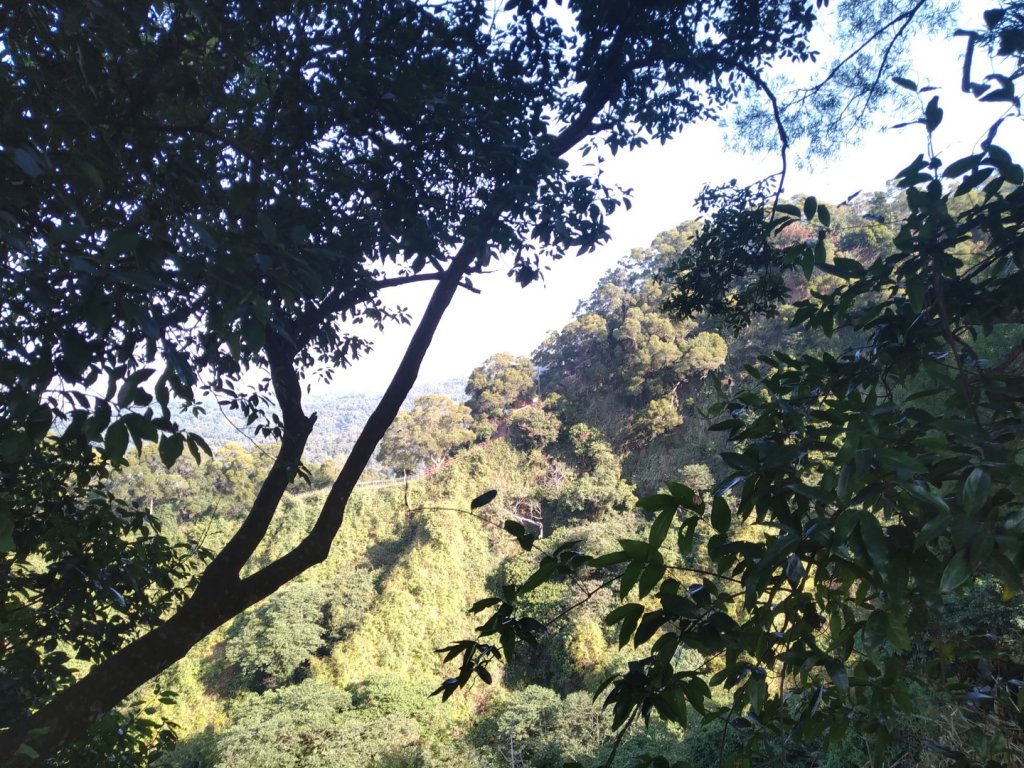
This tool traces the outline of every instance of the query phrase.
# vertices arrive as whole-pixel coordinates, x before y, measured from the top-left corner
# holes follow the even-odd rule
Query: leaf
[[[659,628],[664,625],[666,619],[664,615],[661,611],[655,611],[645,614],[636,631],[633,640],[634,647],[638,647],[652,638]]]
[[[724,533],[728,531],[731,523],[731,511],[727,502],[722,496],[715,496],[712,504],[711,523],[715,531],[719,533]]]
[[[968,553],[964,550],[960,550],[951,559],[944,570],[940,582],[940,590],[944,593],[951,592],[964,583],[971,576],[971,571],[968,559]]]
[[[983,13],[983,18],[988,29],[993,30],[1006,15],[1006,10],[1003,8],[986,9]]]
[[[123,458],[127,449],[129,438],[128,428],[123,419],[119,419],[108,427],[104,440],[104,452],[110,462],[118,462]]]
[[[502,602],[501,598],[495,597],[487,597],[489,598],[484,598],[477,601],[470,607],[469,612],[472,613],[477,613],[488,608],[501,603]]]
[[[644,569],[638,580],[638,588],[639,596],[642,598],[648,595],[660,581],[664,575],[666,570],[665,564],[660,562],[655,562],[647,565]]]
[[[498,494],[498,490],[488,490],[479,495],[470,502],[470,509],[474,510],[485,506],[494,500]]]
[[[166,467],[171,468],[184,451],[184,438],[179,434],[172,435],[165,435],[160,438],[158,449],[162,461]]]
[[[801,209],[794,205],[783,203],[779,203],[775,208],[775,212],[796,218],[800,218],[801,214]]]
[[[809,196],[804,200],[803,213],[807,220],[812,220],[814,217],[817,210],[817,202],[815,196]]]
[[[503,529],[513,535],[524,550],[530,551],[537,538],[535,534],[528,533],[523,525],[517,521],[510,519],[504,522]]]
[[[914,92],[918,92],[918,85],[913,81],[903,77],[893,77],[892,82],[900,87]]]
[[[924,116],[926,129],[930,133],[934,132],[943,119],[943,111],[939,106],[939,97],[934,95],[926,107]]]
[[[10,510],[5,507],[0,508],[0,552],[14,552],[16,547],[13,537],[14,527],[14,520]]]
[[[623,573],[620,582],[620,597],[625,597],[631,590],[636,583],[646,563],[642,560],[634,559],[627,567]]]
[[[981,509],[989,499],[991,488],[991,478],[986,470],[980,467],[976,467],[971,472],[965,482],[961,494],[961,499],[966,512],[972,515]]]
[[[521,585],[519,592],[523,594],[531,591],[542,584],[548,581],[555,570],[557,563],[554,559],[549,558],[545,558],[538,567],[536,571]]]
[[[834,685],[842,692],[847,692],[849,689],[849,680],[846,668],[844,664],[838,660],[833,658],[827,658],[824,663],[825,669]]]
[[[795,586],[799,584],[805,573],[805,569],[802,561],[798,555],[794,554],[788,558],[786,569],[786,577],[790,584]]]
[[[606,624],[612,625],[621,621],[622,625],[619,632],[618,639],[619,647],[621,648],[628,644],[644,612],[644,608],[641,604],[632,603],[620,607],[609,613],[605,620]]]
[[[877,519],[869,513],[865,512],[860,516],[858,528],[863,545],[875,568],[883,571],[888,564],[889,556],[888,542],[885,533]]]
[[[1013,594],[1024,592],[1024,581],[1019,570],[1010,559],[1000,551],[993,551],[984,564],[986,570],[994,576]]]
[[[622,551],[617,551],[604,554],[590,559],[586,564],[593,568],[602,568],[626,562],[631,559],[629,555]]]
[[[957,160],[948,165],[942,175],[947,178],[951,178],[963,175],[967,171],[977,168],[983,156],[975,154]]]
[[[35,178],[42,174],[43,168],[37,153],[29,151],[23,148],[16,148],[12,154],[15,163],[23,173],[31,178]]]
[[[664,541],[675,518],[676,510],[674,506],[671,508],[667,508],[659,514],[651,526],[649,537],[649,544],[652,549],[658,549]]]

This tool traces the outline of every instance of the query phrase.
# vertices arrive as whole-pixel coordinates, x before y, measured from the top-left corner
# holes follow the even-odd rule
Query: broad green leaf
[[[879,570],[885,570],[889,560],[889,550],[887,538],[882,527],[876,518],[869,513],[865,512],[860,515],[858,528],[862,542],[875,568]]]
[[[489,504],[496,498],[498,494],[497,490],[492,489],[484,492],[471,501],[470,508],[473,510],[480,508]]]
[[[988,500],[991,492],[991,478],[988,472],[979,466],[971,471],[964,484],[961,494],[961,500],[968,514],[973,514],[980,510]]]
[[[159,453],[162,461],[166,467],[171,468],[184,451],[184,438],[179,434],[161,436],[159,443]]]
[[[15,549],[15,543],[13,538],[14,526],[14,521],[10,510],[6,508],[0,508],[0,552],[13,552]]]
[[[666,567],[663,562],[651,562],[645,567],[638,580],[638,591],[641,598],[646,597],[661,580],[665,573]]]
[[[917,84],[913,81],[903,77],[893,77],[891,79],[893,83],[902,88],[916,92],[917,92],[918,88]]]
[[[728,531],[731,524],[731,511],[727,502],[722,496],[716,495],[713,500],[711,516],[711,522],[714,529],[719,533],[724,533]]]
[[[944,570],[940,582],[940,588],[943,593],[951,592],[960,586],[968,579],[971,574],[971,569],[969,564],[967,552],[964,550],[959,550],[951,559]]]
[[[676,516],[676,507],[674,506],[664,509],[657,517],[651,526],[649,537],[649,544],[652,549],[658,549],[664,541]]]
[[[845,693],[849,690],[849,679],[846,667],[839,659],[829,658],[824,661],[825,668],[833,684],[841,691]]]
[[[113,462],[117,462],[123,458],[127,449],[129,438],[128,429],[123,419],[119,419],[108,427],[104,440],[104,451],[108,459]]]

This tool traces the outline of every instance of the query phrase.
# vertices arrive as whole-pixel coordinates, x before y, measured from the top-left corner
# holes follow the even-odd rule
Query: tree
[[[536,372],[530,360],[505,353],[499,353],[492,356],[470,374],[466,388],[466,393],[469,397],[469,405],[475,414],[490,418],[502,418],[515,407],[528,403],[536,393]]]
[[[412,409],[398,415],[381,441],[378,460],[393,471],[400,473],[414,474],[424,467],[438,467],[455,450],[470,444],[475,436],[469,426],[473,418],[470,409],[443,395],[427,395],[417,399]]]
[[[603,216],[623,200],[596,176],[572,171],[564,157],[575,148],[616,151],[667,138],[688,122],[714,114],[771,60],[808,60],[814,3],[570,2],[559,16],[532,0],[514,0],[497,16],[483,0],[434,4],[389,0],[247,3],[219,0],[77,4],[43,0],[6,8],[0,30],[0,229],[5,267],[0,271],[0,443],[4,682],[17,690],[0,732],[0,761],[14,765],[56,752],[139,685],[182,657],[194,643],[326,557],[355,484],[407,395],[439,321],[459,287],[505,252],[520,283],[535,279],[542,257],[589,250],[607,234]],[[195,580],[147,516],[103,494],[104,480],[122,464],[129,445],[157,444],[164,463],[209,452],[203,437],[180,427],[175,415],[207,393],[280,447],[237,531]],[[302,454],[316,419],[303,408],[303,381],[311,375],[330,376],[369,348],[357,328],[407,317],[387,304],[387,288],[416,281],[434,284],[433,293],[393,380],[353,446],[313,526],[295,547],[263,567],[240,574],[266,535],[287,485],[302,471]],[[78,630],[89,617],[103,617],[100,644]],[[92,663],[86,675],[73,677],[66,649]],[[126,539],[130,544],[131,579],[124,575]]]
[[[693,224],[686,224],[658,236],[649,249],[637,250],[603,278],[589,300],[581,304],[581,315],[547,340],[535,354],[543,390],[564,396],[559,406],[569,420],[583,421],[602,430],[616,447],[645,445],[684,424],[680,405],[703,385],[708,373],[725,365],[729,346],[722,336],[690,319],[670,316],[663,311],[665,296],[662,270],[685,249],[695,233]]]
[[[225,657],[228,662],[238,664],[244,674],[256,681],[258,688],[275,687],[291,680],[302,666],[323,646],[327,632],[325,612],[326,595],[321,585],[313,583],[300,583],[278,592],[253,611],[239,617],[235,631],[226,644]]]
[[[535,449],[542,449],[557,441],[562,429],[562,423],[556,414],[549,411],[545,405],[532,405],[521,409],[512,415],[509,421],[509,437],[512,443],[518,447],[526,450]]]
[[[929,152],[944,117],[938,97],[929,96],[922,117],[929,147],[895,177],[907,208],[890,246],[869,263],[827,254],[823,245],[832,210],[810,197],[800,207],[777,203],[770,195],[728,191],[684,258],[674,307],[717,307],[736,320],[772,309],[769,294],[744,294],[740,288],[770,270],[820,270],[840,279],[832,292],[815,292],[797,304],[793,322],[831,337],[841,325],[856,335],[842,353],[776,351],[749,369],[749,385],[732,393],[716,410],[733,448],[721,455],[731,472],[706,500],[678,482],[638,503],[654,516],[645,539],[621,539],[617,549],[587,558],[570,545],[543,556],[535,573],[488,605],[497,612],[481,626],[483,644],[461,650],[465,677],[537,631],[518,608],[533,589],[563,573],[615,586],[619,603],[605,618],[640,657],[603,686],[616,729],[656,714],[684,726],[693,712],[749,729],[752,749],[786,750],[802,739],[841,749],[852,730],[871,734],[867,742],[873,764],[885,762],[901,717],[914,711],[917,692],[962,707],[964,734],[944,733],[901,749],[925,749],[961,764],[995,765],[1015,760],[1010,717],[1020,686],[1004,684],[1004,671],[1021,668],[1020,649],[987,645],[980,655],[975,629],[949,620],[985,581],[999,585],[1005,602],[1024,592],[1024,518],[1020,506],[1024,475],[1021,321],[1023,317],[1024,170],[998,142],[1002,117],[974,154],[948,163]],[[1019,14],[1016,26],[999,34],[1017,60],[1013,76],[972,85],[969,58],[964,83],[979,96],[1020,106],[1013,92],[1024,47]],[[820,229],[818,239],[791,245],[773,236],[797,224]],[[996,9],[985,14],[993,30],[1010,14]],[[712,686],[728,691],[728,706],[715,706]],[[685,650],[699,651],[705,662],[684,664]],[[447,696],[462,680],[454,678],[439,690]],[[698,527],[710,523],[711,537],[695,536]],[[902,87],[927,94],[907,80]]]

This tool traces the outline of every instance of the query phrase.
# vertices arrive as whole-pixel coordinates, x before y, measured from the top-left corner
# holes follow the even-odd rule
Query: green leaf
[[[804,215],[808,221],[813,219],[817,210],[817,203],[816,198],[812,196],[808,196],[804,201],[803,210]]]
[[[617,551],[608,553],[592,558],[586,564],[593,568],[603,568],[628,561],[632,558],[624,551]]]
[[[171,468],[184,451],[184,438],[179,434],[165,435],[160,438],[159,445],[159,452],[161,459],[165,466]]]
[[[917,92],[918,88],[917,84],[913,81],[903,77],[893,77],[892,82],[898,86],[905,89]]]
[[[796,218],[800,218],[801,214],[801,209],[794,205],[784,203],[780,203],[775,206],[775,212]]]
[[[964,550],[960,550],[951,559],[944,570],[940,582],[940,590],[944,593],[951,592],[961,585],[968,579],[971,574],[971,570],[968,559],[968,553]]]
[[[1017,594],[1024,592],[1024,581],[1019,570],[1009,558],[1000,551],[993,551],[984,564],[985,569],[994,576],[1004,585]]]
[[[858,527],[862,543],[875,568],[883,571],[889,562],[889,553],[888,542],[884,530],[876,518],[869,513],[865,512],[860,515]]]
[[[120,461],[124,456],[127,449],[129,438],[128,428],[123,419],[119,419],[108,427],[104,440],[104,451],[109,461],[114,462]]]
[[[930,133],[934,132],[943,119],[943,111],[939,106],[939,100],[938,96],[933,96],[926,107],[924,116],[926,129]]]
[[[470,509],[474,510],[485,506],[494,500],[498,494],[498,490],[488,490],[473,499],[470,504]]]
[[[849,690],[849,680],[846,668],[844,664],[838,660],[833,658],[827,658],[824,663],[826,671],[834,685],[841,691],[845,693]]]
[[[611,625],[622,622],[618,637],[619,647],[621,648],[628,644],[644,612],[644,608],[641,604],[631,603],[615,609],[606,616],[605,623]]]
[[[513,535],[524,550],[530,551],[537,538],[535,534],[528,533],[523,525],[517,521],[508,518],[503,525],[503,529]]]
[[[632,589],[637,582],[645,565],[645,560],[634,559],[625,569],[620,581],[620,597],[624,598]]]
[[[487,597],[489,598],[484,598],[477,601],[470,607],[469,612],[472,613],[477,613],[488,608],[501,603],[502,602],[501,598],[495,597]]]
[[[715,531],[719,533],[724,533],[728,531],[731,523],[731,511],[727,502],[722,496],[715,496],[712,504],[711,523]]]
[[[638,580],[638,594],[642,598],[650,594],[663,577],[666,570],[665,564],[661,562],[654,562],[647,565],[644,569]]]
[[[965,482],[961,494],[961,499],[967,514],[973,514],[980,510],[988,500],[991,492],[991,478],[986,470],[980,467],[976,467],[971,472]]]
[[[676,509],[674,505],[670,508],[667,508],[662,511],[651,525],[649,537],[649,544],[652,549],[658,549],[666,538],[676,514]]]
[[[556,560],[545,558],[538,567],[536,571],[522,584],[519,590],[520,594],[524,594],[531,591],[549,580],[557,565]]]
[[[977,168],[982,158],[980,154],[974,154],[957,160],[947,166],[943,173],[943,177],[950,178],[960,176],[969,171]]]
[[[11,552],[15,551],[15,543],[13,538],[14,526],[14,520],[10,510],[5,507],[0,507],[0,552]]]
[[[877,646],[881,645],[886,641],[889,630],[889,621],[887,613],[883,610],[877,608],[869,616],[865,625],[864,632],[865,640],[872,645]]]

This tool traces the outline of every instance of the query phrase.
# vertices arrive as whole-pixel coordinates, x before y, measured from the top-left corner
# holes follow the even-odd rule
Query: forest
[[[648,768],[726,766],[1024,766],[1024,272],[1024,168],[1013,159],[1024,57],[1024,6],[988,8],[963,38],[962,89],[997,116],[968,155],[940,157],[949,124],[941,90],[906,77],[906,30],[941,23],[948,9],[851,1],[833,33],[862,55],[841,57],[818,86],[786,94],[770,66],[815,60],[810,34],[831,12],[826,3],[574,2],[475,2],[95,2],[34,2],[6,10],[0,28],[0,234],[5,262],[0,287],[0,763],[10,766]],[[522,285],[538,279],[547,260],[589,251],[608,237],[606,217],[630,205],[629,194],[576,167],[573,153],[628,151],[736,107],[753,147],[772,131],[783,174],[749,186],[707,179],[698,216],[620,258],[567,323],[524,358],[497,349],[464,380],[416,385],[417,371],[450,300],[497,263]],[[892,169],[889,187],[831,202],[782,187],[795,147],[827,143],[892,103],[909,104],[921,153]],[[332,397],[326,387],[372,347],[359,328],[415,322],[409,347],[384,394]],[[389,303],[388,289],[417,282],[434,286],[422,318]]]

